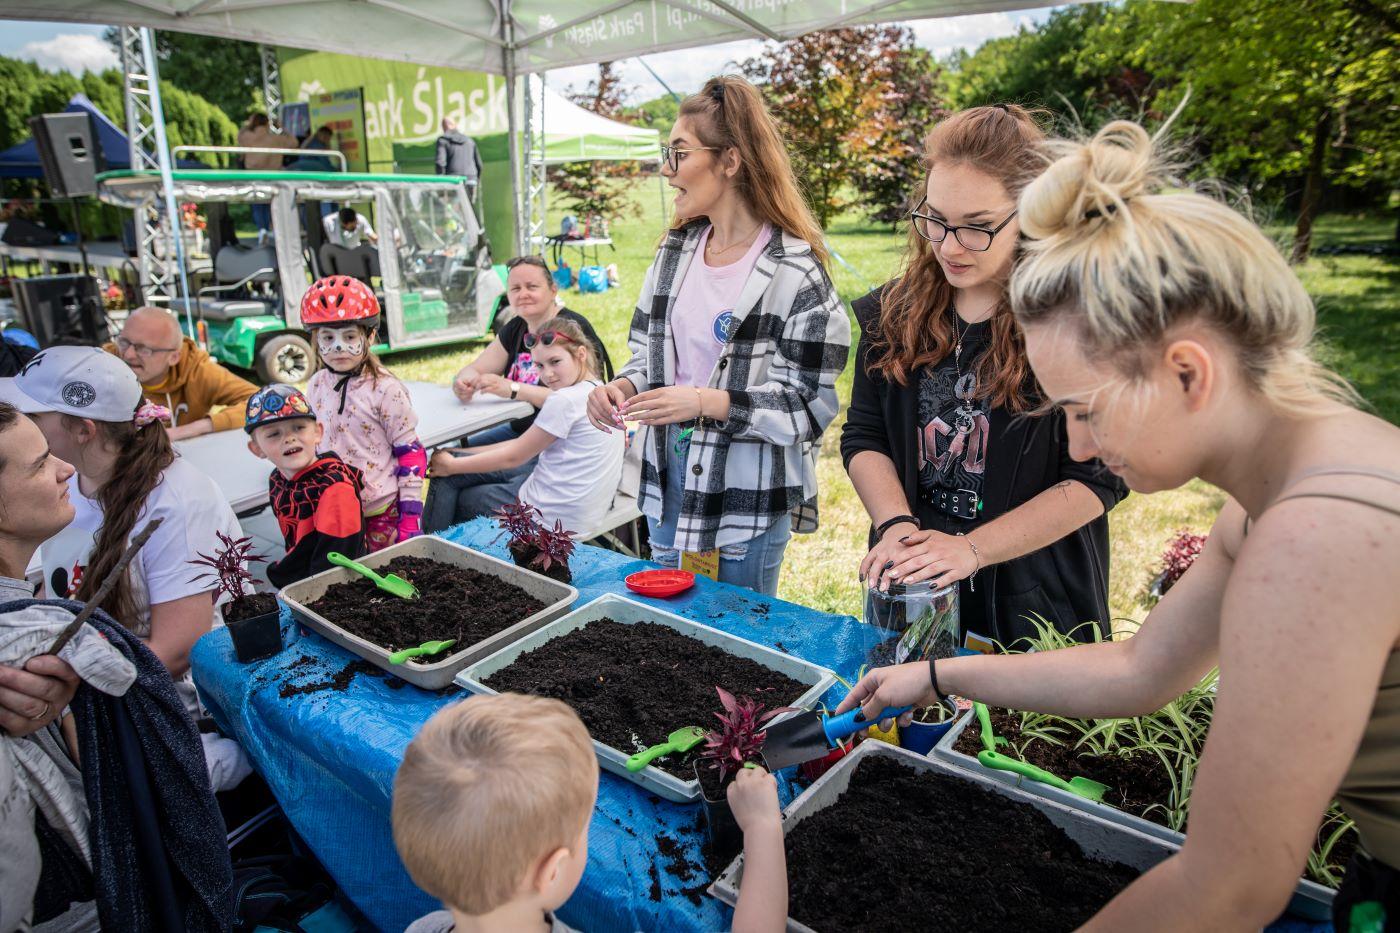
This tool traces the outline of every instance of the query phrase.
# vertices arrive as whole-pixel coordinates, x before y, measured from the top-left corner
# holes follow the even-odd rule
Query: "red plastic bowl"
[[[635,572],[624,579],[626,586],[633,591],[645,596],[661,598],[674,596],[694,586],[695,575],[687,571],[664,569]]]

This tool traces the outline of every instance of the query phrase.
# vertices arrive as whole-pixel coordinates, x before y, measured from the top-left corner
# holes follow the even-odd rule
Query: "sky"
[[[0,55],[30,60],[49,70],[100,70],[117,65],[117,55],[101,37],[106,27],[64,23],[6,22],[0,30]],[[958,49],[973,50],[985,40],[1014,33],[1021,25],[1035,25],[1048,18],[1049,9],[993,13],[908,22],[915,32],[917,44],[940,57]],[[676,93],[685,94],[698,90],[704,80],[727,65],[757,55],[763,47],[759,41],[748,41],[647,55],[644,60]],[[632,87],[634,102],[656,98],[666,91],[636,58],[619,63],[624,82]],[[598,73],[595,65],[554,70],[547,75],[549,85],[562,89],[572,86],[580,89]]]

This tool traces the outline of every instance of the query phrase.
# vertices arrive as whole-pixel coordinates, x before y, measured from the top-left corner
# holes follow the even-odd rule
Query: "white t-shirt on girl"
[[[519,499],[540,509],[546,525],[552,528],[556,520],[561,521],[565,529],[576,532],[593,529],[609,511],[620,480],[625,443],[622,432],[601,432],[589,422],[586,413],[588,395],[598,382],[585,381],[553,391],[540,410],[533,426],[559,438],[540,454],[535,467],[520,488]]]
[[[703,233],[683,280],[672,311],[671,324],[676,355],[675,384],[681,386],[706,386],[729,338],[734,322],[735,306],[762,250],[766,247],[772,235],[772,226],[765,223],[741,259],[727,266],[711,266],[705,260],[705,248],[714,227],[708,227]]]

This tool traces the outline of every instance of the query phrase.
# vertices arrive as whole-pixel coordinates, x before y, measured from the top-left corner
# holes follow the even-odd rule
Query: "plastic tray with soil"
[[[374,583],[344,568],[335,568],[286,587],[281,595],[299,621],[336,643],[396,676],[429,690],[448,686],[461,668],[488,655],[514,639],[534,631],[566,612],[577,596],[577,589],[498,559],[433,536],[420,536],[359,559],[380,574],[395,573],[413,583],[420,596],[408,601],[379,590]],[[452,639],[456,642],[443,652],[394,665],[389,662],[390,653],[430,641]]]
[[[1073,748],[1072,744],[1055,744],[1023,736],[1021,714],[991,707],[988,714],[995,734],[1011,742],[1002,750],[1066,780],[1081,776],[1108,786],[1100,805],[1070,793],[1008,772],[983,768],[976,757],[983,747],[977,717],[969,714],[940,741],[934,752],[935,756],[955,766],[974,769],[996,780],[1072,806],[1102,813],[1106,818],[1180,845],[1185,835],[1167,825],[1167,809],[1174,785],[1161,760],[1149,752],[1128,756],[1103,756]],[[1291,913],[1310,920],[1328,920],[1334,890],[1306,878],[1300,879],[1289,907]],[[1354,832],[1343,838],[1332,851],[1332,860],[1345,866],[1357,844]],[[1325,822],[1319,831],[1320,837],[1330,831]]]
[[[788,806],[784,819],[790,898],[788,931],[876,930],[1065,931],[1076,929],[1144,871],[1172,854],[1172,844],[937,761],[880,742],[865,742]],[[742,882],[742,857],[727,869],[710,892],[733,905]],[[833,858],[833,853],[880,853],[878,858]],[[920,866],[913,873],[893,866]]]
[[[663,741],[670,732],[690,724],[710,728],[717,705],[715,685],[771,706],[809,707],[817,702],[836,680],[831,672],[802,660],[623,597],[612,595],[601,597],[462,671],[456,683],[477,693],[520,692],[562,699],[577,711],[592,735],[602,767],[675,802],[697,801],[700,792],[691,767],[694,753],[660,758],[639,772],[627,773],[624,763],[631,754]]]

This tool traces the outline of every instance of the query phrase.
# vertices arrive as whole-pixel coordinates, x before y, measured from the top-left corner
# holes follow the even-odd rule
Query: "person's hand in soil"
[[[65,661],[53,655],[42,655],[30,659],[22,669],[0,664],[0,728],[8,735],[19,738],[29,735],[47,726],[62,716],[64,710],[74,697],[79,681],[78,675]]]
[[[492,395],[501,398],[509,398],[511,394],[511,381],[498,374],[487,373],[479,376],[477,382],[477,391],[483,393]]]
[[[882,590],[886,589],[890,581],[888,575],[896,563],[895,557],[902,549],[903,543],[911,535],[918,532],[917,526],[911,521],[892,525],[885,530],[882,536],[870,550],[862,561],[859,567],[859,579],[869,587]]]
[[[727,798],[732,814],[744,834],[744,881],[736,907],[732,930],[736,933],[766,933],[785,929],[788,909],[788,889],[783,835],[776,780],[771,774],[759,767],[742,768],[727,789]]]
[[[888,707],[912,706],[916,708],[932,705],[937,699],[931,681],[928,661],[920,661],[872,669],[861,678],[835,709],[836,716],[860,705],[867,719],[873,719]],[[899,718],[899,724],[906,725],[912,721],[912,715],[907,713]]]
[[[630,380],[617,380],[592,389],[588,398],[587,411],[590,422],[596,427],[606,432],[610,432],[614,429],[626,429],[619,411],[633,393]]]
[[[428,474],[429,478],[455,475],[462,472],[457,462],[463,458],[444,449],[439,449],[430,457]]]
[[[890,559],[895,563],[884,575],[884,583],[912,584],[930,580],[935,587],[943,587],[970,577],[980,568],[980,560],[967,537],[951,535],[929,529],[913,531],[899,539]]]

